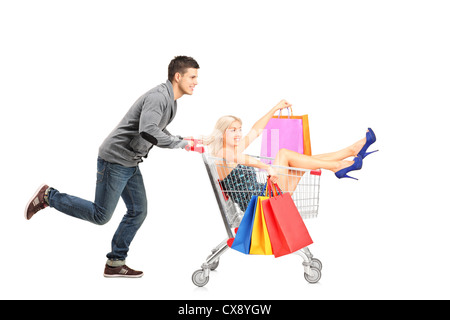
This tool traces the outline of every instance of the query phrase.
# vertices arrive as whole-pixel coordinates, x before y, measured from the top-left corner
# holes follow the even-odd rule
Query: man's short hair
[[[185,73],[188,68],[193,68],[198,69],[200,68],[198,64],[192,57],[184,56],[176,56],[170,63],[168,69],[168,80],[172,82],[174,77],[177,72],[181,74],[182,75]]]

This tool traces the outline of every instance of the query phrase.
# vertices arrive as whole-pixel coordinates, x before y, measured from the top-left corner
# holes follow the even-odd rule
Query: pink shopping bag
[[[271,118],[263,131],[261,147],[261,157],[275,158],[279,150],[283,148],[288,149],[303,154],[303,124],[302,119],[292,117],[280,117],[281,111],[279,116]],[[262,159],[260,160],[268,164],[272,164],[273,161],[268,159]]]

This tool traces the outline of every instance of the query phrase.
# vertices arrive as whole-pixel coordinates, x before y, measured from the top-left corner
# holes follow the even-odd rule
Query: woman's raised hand
[[[292,104],[291,104],[285,100],[284,99],[280,101],[274,108],[274,112],[285,108],[291,108],[292,106]]]

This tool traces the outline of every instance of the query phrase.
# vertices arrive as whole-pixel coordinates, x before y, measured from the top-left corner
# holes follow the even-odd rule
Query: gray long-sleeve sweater
[[[99,149],[99,157],[109,162],[118,164],[128,167],[135,167],[141,162],[143,157],[146,158],[153,145],[164,148],[184,148],[188,143],[180,137],[171,135],[166,129],[167,125],[174,119],[177,109],[177,101],[174,101],[173,85],[168,79],[166,82],[161,84],[142,95],[133,105],[117,126],[104,141]]]

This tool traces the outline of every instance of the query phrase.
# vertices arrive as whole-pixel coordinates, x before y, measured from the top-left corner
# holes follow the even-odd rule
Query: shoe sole
[[[130,275],[122,274],[110,275],[104,274],[104,277],[107,278],[139,278],[143,276],[143,274],[137,275]]]
[[[24,215],[24,216],[26,220],[30,220],[32,218],[28,219],[27,214],[28,208],[34,199],[38,194],[39,192],[46,184],[42,184],[36,191],[27,204],[25,208]]]

